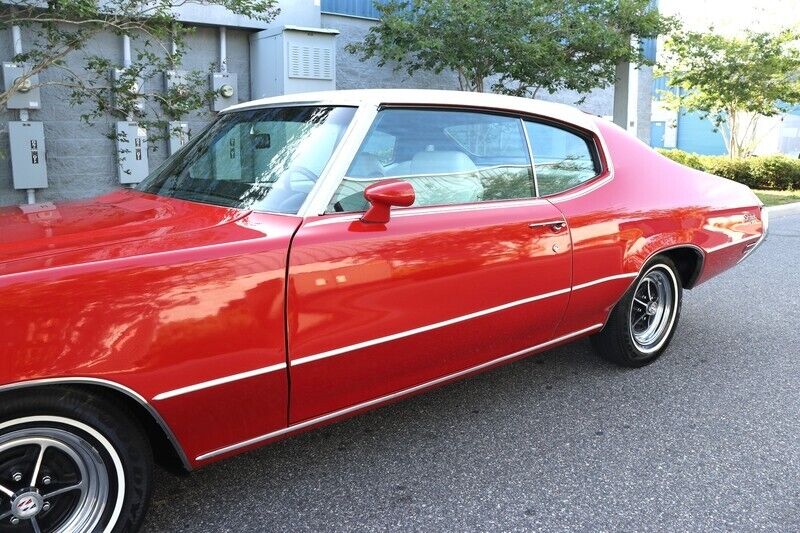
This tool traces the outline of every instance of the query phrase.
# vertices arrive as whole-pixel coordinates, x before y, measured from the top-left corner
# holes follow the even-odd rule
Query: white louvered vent
[[[333,80],[333,48],[302,45],[293,43],[290,43],[288,47],[288,77],[293,78],[327,80]]]

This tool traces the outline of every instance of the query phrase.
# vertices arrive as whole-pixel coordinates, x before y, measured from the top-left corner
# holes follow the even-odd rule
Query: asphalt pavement
[[[651,366],[635,370],[617,368],[595,357],[587,340],[576,342],[317,431],[311,432],[209,467],[183,479],[158,471],[154,499],[145,527],[145,532],[297,531],[800,531],[800,209],[772,213],[770,235],[765,244],[741,265],[686,293],[678,332],[666,354]]]

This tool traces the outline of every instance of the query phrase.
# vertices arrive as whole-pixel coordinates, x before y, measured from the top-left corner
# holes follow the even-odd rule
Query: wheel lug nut
[[[18,482],[22,480],[23,476],[21,472],[17,472],[13,474],[12,477],[14,481]]]
[[[17,525],[19,523],[19,519],[16,517],[12,517],[10,521],[12,525]]]
[[[46,512],[47,511],[49,510],[51,506],[49,502],[44,502],[42,506],[42,510]]]
[[[52,481],[50,476],[44,476],[42,479],[42,483],[45,485],[49,485]]]

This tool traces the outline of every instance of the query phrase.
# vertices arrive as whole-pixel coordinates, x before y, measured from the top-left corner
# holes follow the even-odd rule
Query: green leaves
[[[759,33],[747,32],[741,36],[729,37],[713,33],[683,32],[672,35],[666,44],[667,59],[662,70],[668,82],[677,91],[665,91],[663,95],[665,104],[676,110],[698,111],[723,132],[731,156],[746,155],[757,143],[756,134],[757,116],[774,116],[785,112],[800,103],[800,32],[788,29],[775,33]]]
[[[381,65],[392,64],[396,70],[405,70],[410,75],[419,70],[439,72],[450,70],[457,73],[463,90],[482,91],[487,78],[494,77],[497,81],[492,87],[495,91],[531,97],[541,88],[551,93],[561,89],[571,89],[582,93],[613,83],[616,64],[626,60],[640,65],[647,63],[641,48],[631,43],[631,37],[650,38],[673,29],[676,22],[649,8],[649,0],[496,0],[492,2],[481,0],[395,0],[376,5],[382,15],[379,24],[372,28],[363,42],[348,44],[347,50],[361,56],[362,60],[376,57]]]
[[[683,165],[740,182],[752,188],[778,190],[800,190],[800,160],[783,155],[758,156],[732,159],[726,156],[705,156],[674,149],[658,149],[661,154]]]
[[[26,76],[42,74],[40,84],[65,88],[70,104],[83,106],[82,119],[90,123],[104,116],[111,116],[121,120],[131,118],[147,129],[151,140],[168,136],[167,121],[181,119],[206,107],[215,93],[208,88],[208,71],[196,70],[186,73],[181,84],[164,91],[164,72],[179,69],[186,49],[186,35],[193,30],[182,25],[175,19],[174,8],[185,3],[161,0],[53,0],[43,3],[39,0],[18,0],[13,3],[14,9],[0,8],[0,28],[7,29],[15,25],[24,28],[24,52],[11,59],[15,62],[26,64]],[[271,20],[278,13],[277,0],[204,0],[202,4],[222,6],[239,15],[261,20]],[[108,34],[131,37],[131,65],[122,65],[118,60],[119,47],[99,53],[87,53],[87,45],[97,38],[106,39]],[[0,105],[4,105],[16,87],[0,94]]]

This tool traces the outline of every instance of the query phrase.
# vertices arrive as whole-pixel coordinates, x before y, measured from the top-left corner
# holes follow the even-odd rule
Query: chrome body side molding
[[[211,380],[187,386],[161,393],[152,398],[157,401],[163,400],[188,393],[224,384],[235,381],[269,373],[285,369],[287,365],[283,363],[273,365],[232,375]]]
[[[132,389],[116,382],[104,379],[88,377],[66,377],[64,378],[50,378],[36,379],[0,385],[0,393],[10,391],[49,385],[94,385],[104,387],[122,393],[131,398],[141,405],[157,423],[176,452],[186,470],[191,471],[192,469],[183,449],[171,429],[158,412],[144,397]]]
[[[570,288],[566,288],[511,302],[439,322],[366,341],[307,356],[291,361],[291,366],[296,366],[363,348],[399,339],[451,325],[529,303],[552,297],[570,292]]]
[[[273,438],[288,434],[354,412],[388,402],[469,374],[531,352],[536,351],[580,335],[601,329],[604,324],[596,324],[586,328],[573,332],[551,340],[492,360],[400,391],[363,402],[320,416],[259,436],[202,454],[195,459],[199,461],[207,460],[242,448],[257,444]]]
[[[518,306],[578,290],[603,283],[620,279],[634,278],[638,276],[637,272],[605,277],[575,286],[515,301],[463,315],[439,322],[381,337],[342,347],[296,359],[290,362],[290,366],[296,366],[331,357],[364,348],[396,340],[490,314]],[[281,370],[287,368],[286,363],[282,363],[178,388],[158,394],[152,398],[155,402],[204,389]]]

